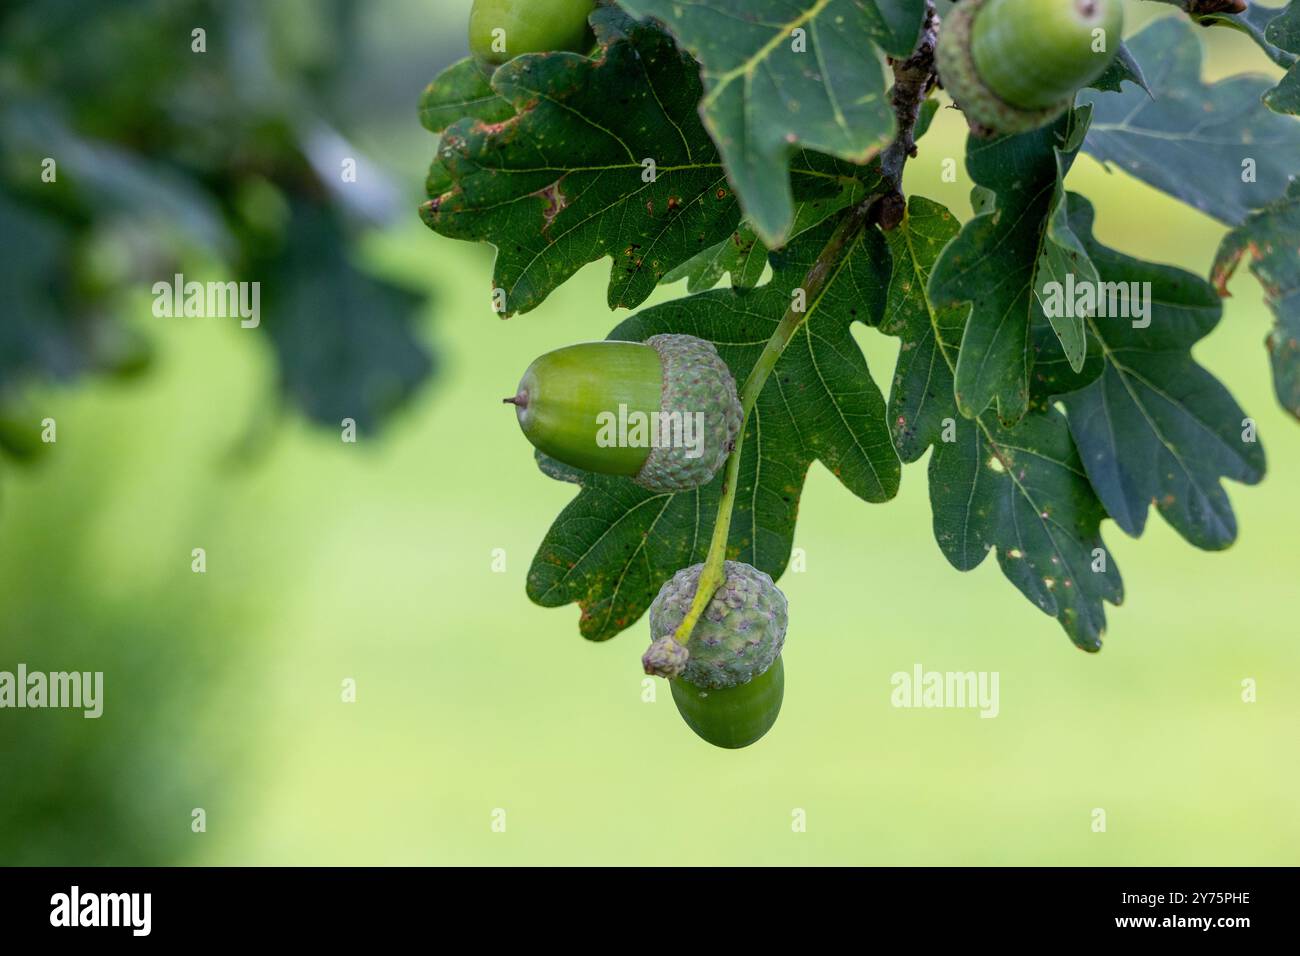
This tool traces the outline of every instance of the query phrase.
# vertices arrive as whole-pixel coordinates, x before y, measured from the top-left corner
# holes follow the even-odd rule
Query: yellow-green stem
[[[796,309],[794,303],[785,313],[748,376],[741,390],[741,401],[744,420],[726,464],[723,491],[708,551],[691,606],[673,636],[677,644],[686,645],[697,622],[715,593],[723,583],[727,544],[736,495],[744,436],[750,414],[778,360],[796,333],[814,311],[829,282],[846,260],[848,250],[868,221],[872,208],[879,197],[872,196],[847,212],[810,269],[802,284],[804,309]]]

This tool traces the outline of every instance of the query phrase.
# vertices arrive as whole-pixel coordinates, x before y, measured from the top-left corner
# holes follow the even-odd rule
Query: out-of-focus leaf
[[[639,17],[653,17],[664,24],[700,62],[706,91],[699,110],[724,159],[729,177],[758,236],[769,246],[782,245],[794,220],[794,200],[787,166],[792,155],[801,147],[856,162],[866,162],[891,140],[894,125],[885,76],[875,50],[905,58],[917,43],[925,7],[924,0],[779,0],[620,0],[620,5]]]
[[[57,194],[48,200],[65,208],[75,206],[84,211],[85,218],[131,217],[214,255],[231,255],[235,243],[215,199],[192,179],[166,164],[109,142],[86,138],[73,130],[51,102],[43,98],[7,104],[0,114],[0,156],[15,166],[26,163],[29,169],[38,170],[44,157],[56,159],[54,182],[37,184],[31,188]]]
[[[852,493],[867,501],[885,501],[897,493],[901,467],[889,439],[884,403],[849,329],[856,320],[874,325],[882,311],[890,257],[878,230],[859,235],[821,296],[808,303],[809,316],[782,355],[748,419],[727,557],[749,563],[778,578],[789,557],[800,494],[809,465],[820,459]],[[528,595],[537,603],[552,608],[576,601],[582,607],[581,634],[592,640],[608,639],[635,622],[673,572],[704,559],[720,498],[723,475],[693,492],[653,494],[628,479],[566,471],[554,476],[581,482],[582,492],[562,511],[541,545],[528,575]],[[835,226],[829,221],[775,255],[773,281],[755,290],[717,289],[649,309],[628,319],[610,334],[613,339],[638,341],[663,332],[686,333],[714,342],[739,383],[748,374]]]
[[[1075,645],[1090,652],[1100,649],[1105,627],[1104,601],[1118,605],[1124,596],[1120,574],[1099,533],[1104,510],[1093,492],[1072,441],[1065,416],[1053,408],[1031,411],[1014,427],[1005,427],[991,411],[972,421],[961,414],[953,397],[963,331],[963,309],[938,307],[925,296],[928,280],[959,227],[947,209],[925,198],[911,197],[903,224],[888,235],[894,262],[882,331],[901,337],[901,348],[888,410],[895,442],[904,461],[915,461],[933,446],[928,473],[935,538],[948,561],[959,570],[968,571],[981,564],[990,550],[996,549],[1002,572],[1036,607],[1057,619]]]
[[[297,141],[304,157],[311,165],[320,183],[329,191],[332,204],[359,224],[374,228],[381,228],[397,219],[400,214],[409,214],[404,193],[382,169],[336,129],[327,123],[318,119],[301,121],[296,124]],[[352,162],[355,175],[345,179],[338,174],[338,165],[342,157]]]
[[[1094,104],[1094,118],[1083,148],[1104,163],[1114,163],[1140,179],[1230,225],[1239,224],[1252,209],[1262,207],[1282,195],[1300,153],[1300,124],[1267,109],[1259,99],[1272,83],[1263,77],[1239,76],[1208,85],[1201,78],[1202,51],[1195,27],[1184,19],[1158,19],[1127,42],[1136,58],[1147,65],[1152,95],[1133,86],[1117,94],[1083,90],[1078,102]]]
[[[1267,339],[1272,365],[1276,393],[1281,404],[1293,415],[1300,419],[1300,180],[1293,180],[1285,198],[1249,216],[1241,226],[1226,236],[1220,247],[1213,269],[1213,280],[1222,295],[1227,296],[1227,283],[1243,257],[1249,253],[1251,259],[1250,270],[1264,287],[1266,299],[1278,322]]]
[[[37,369],[49,369],[56,378],[71,374],[82,366],[81,350],[68,337],[70,318],[65,277],[60,275],[60,266],[69,253],[71,234],[58,221],[17,205],[0,194],[0,233],[4,238],[4,249],[0,259],[0,285],[5,291],[5,318],[0,323],[0,391],[13,387],[26,375]]]
[[[69,264],[73,259],[74,231],[58,218],[0,195],[0,234],[3,238],[3,253],[0,257],[0,287],[5,291],[4,315],[0,322],[0,398],[17,393],[33,380],[48,379],[65,382],[87,371],[109,371],[130,358],[117,347],[128,335],[110,320],[90,310],[78,298]]]
[[[427,349],[416,336],[414,321],[424,297],[375,278],[360,270],[348,257],[348,237],[333,212],[304,203],[295,207],[286,241],[275,254],[254,262],[248,275],[262,282],[262,328],[239,334],[269,334],[279,358],[282,387],[292,403],[319,424],[337,426],[345,418],[353,418],[362,431],[378,430],[390,413],[404,403],[429,375],[433,365]]]
[[[1060,399],[1089,479],[1107,511],[1126,532],[1136,537],[1144,531],[1150,504],[1191,544],[1210,551],[1225,548],[1235,540],[1237,527],[1231,504],[1221,483],[1224,478],[1250,484],[1258,483],[1265,473],[1265,454],[1254,434],[1243,429],[1245,414],[1220,381],[1192,359],[1191,348],[1218,325],[1223,306],[1207,281],[1181,269],[1135,260],[1099,244],[1093,236],[1094,208],[1081,196],[1070,194],[1069,217],[1099,274],[1108,303],[1103,315],[1088,318],[1089,358],[1084,370],[1071,370],[1047,335],[1039,336],[1045,347],[1036,360],[1037,388]],[[1144,299],[1150,311],[1138,318],[1134,306]]]
[[[974,419],[992,404],[1005,424],[1017,421],[1028,408],[1030,371],[1032,363],[1030,327],[1046,317],[1036,292],[1047,282],[1069,270],[1085,276],[1092,269],[1062,214],[1063,182],[1088,127],[1089,112],[1086,108],[1067,113],[1054,123],[1031,132],[989,140],[969,137],[966,165],[983,198],[996,194],[996,207],[982,209],[943,252],[930,275],[929,294],[937,309],[945,310],[968,302],[972,304],[956,366],[956,400],[964,416]],[[1081,318],[1054,316],[1051,323],[1071,359],[1081,363],[1085,344]]]
[[[359,179],[347,183],[339,176],[339,160],[358,157],[332,116],[341,98],[328,93],[351,65],[348,3],[313,4],[308,29],[300,22],[301,3],[223,4],[202,0],[128,4],[88,0],[8,4],[0,23],[0,189],[4,192],[5,289],[9,313],[0,324],[0,382],[11,391],[39,378],[66,379],[91,370],[124,376],[139,370],[150,350],[134,326],[113,321],[126,292],[198,267],[224,281],[261,281],[266,330],[245,333],[276,344],[281,378],[295,403],[336,427],[344,413],[376,427],[376,416],[427,374],[428,356],[409,336],[412,295],[365,276],[350,265],[356,233],[340,226],[349,211],[383,215],[389,193],[378,169],[361,164]],[[206,29],[207,52],[191,52],[191,29]],[[313,222],[300,255],[292,247],[305,220]],[[57,161],[56,178],[41,179],[45,156]]]

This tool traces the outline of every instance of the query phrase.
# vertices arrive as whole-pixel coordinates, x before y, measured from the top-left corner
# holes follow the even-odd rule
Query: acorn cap
[[[725,561],[725,578],[696,624],[684,650],[689,653],[684,665],[664,642],[675,644],[673,636],[688,612],[696,593],[703,563],[679,571],[664,584],[648,611],[653,644],[643,659],[648,673],[675,676],[705,690],[741,686],[766,671],[779,656],[785,641],[789,609],[784,595],[767,574],[743,562]],[[663,670],[651,670],[651,665],[668,664]]]
[[[660,356],[662,372],[661,420],[679,436],[690,437],[691,441],[662,441],[650,450],[643,466],[634,478],[636,483],[652,491],[670,493],[691,490],[709,482],[726,461],[743,424],[743,413],[734,378],[712,343],[689,335],[661,334],[647,339],[645,344],[655,349]]]

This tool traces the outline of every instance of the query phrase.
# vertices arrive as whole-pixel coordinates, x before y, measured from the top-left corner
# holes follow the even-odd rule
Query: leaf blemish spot
[[[541,190],[536,194],[545,200],[545,205],[543,209],[544,229],[548,227],[556,217],[568,204],[568,199],[561,190],[559,180]]]

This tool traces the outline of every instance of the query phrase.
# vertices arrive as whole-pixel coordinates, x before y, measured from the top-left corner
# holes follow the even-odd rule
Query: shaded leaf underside
[[[1078,102],[1093,104],[1094,117],[1083,148],[1103,163],[1115,163],[1134,176],[1230,225],[1238,225],[1250,211],[1281,197],[1300,156],[1300,123],[1266,109],[1259,97],[1273,85],[1264,77],[1238,76],[1207,85],[1202,79],[1202,51],[1195,27],[1182,18],[1160,19],[1126,41],[1134,56],[1144,65],[1153,95],[1131,85],[1119,93],[1083,90]],[[1243,175],[1247,161],[1253,165],[1253,177]]]
[[[1266,300],[1278,321],[1267,340],[1273,371],[1275,390],[1280,403],[1293,415],[1300,419],[1300,180],[1294,180],[1286,197],[1247,218],[1245,223],[1225,237],[1214,263],[1213,278],[1222,295],[1227,295],[1226,285],[1241,259],[1249,254],[1251,259],[1250,269],[1264,287]]]
[[[961,308],[940,309],[926,299],[925,289],[941,252],[959,231],[955,219],[941,205],[913,196],[903,225],[889,235],[894,268],[882,330],[901,338],[900,358],[890,399],[889,415],[902,458],[912,462],[933,446],[929,475],[934,534],[946,558],[959,570],[972,570],[994,549],[1004,575],[1038,608],[1057,619],[1073,642],[1084,650],[1099,650],[1105,628],[1104,600],[1119,605],[1124,594],[1119,573],[1099,534],[1104,511],[1091,488],[1070,436],[1065,416],[1052,408],[1028,412],[1016,427],[1005,427],[991,411],[972,421],[960,415],[953,393],[963,324]]]
[[[1036,388],[1059,397],[1067,413],[1069,426],[1090,481],[1110,516],[1131,536],[1143,533],[1150,504],[1191,544],[1204,549],[1223,549],[1235,540],[1238,525],[1221,482],[1225,478],[1253,485],[1262,479],[1265,469],[1264,450],[1252,431],[1244,429],[1245,413],[1217,379],[1192,359],[1191,348],[1217,326],[1223,309],[1212,287],[1200,277],[1176,268],[1142,262],[1102,246],[1092,236],[1094,210],[1084,198],[1070,195],[1070,217],[1104,283],[1111,283],[1116,297],[1089,321],[1089,362],[1079,373],[1067,367],[1045,335],[1044,354],[1038,355]],[[1122,304],[1149,297],[1149,314],[1133,318]]]
[[[1283,13],[1270,20],[1265,31],[1266,41],[1287,52],[1300,58],[1300,4],[1292,0]],[[1265,104],[1277,112],[1300,116],[1300,62],[1294,62],[1278,85],[1264,95]]]

